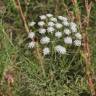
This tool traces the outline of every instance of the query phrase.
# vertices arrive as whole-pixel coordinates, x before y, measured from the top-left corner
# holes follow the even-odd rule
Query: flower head
[[[33,21],[29,23],[29,26],[32,27],[37,23]]]
[[[59,32],[59,31],[55,33],[55,35],[57,38],[61,38],[62,36],[62,32]]]
[[[50,18],[51,17],[54,15],[50,14],[46,14],[46,16]]]
[[[54,22],[57,22],[57,18],[51,17],[50,20]]]
[[[54,27],[48,27],[47,30],[49,33],[53,33],[51,32],[55,31]]]
[[[64,40],[65,44],[72,44],[72,38],[70,37],[65,37]]]
[[[28,34],[28,38],[34,39],[33,38],[35,37],[35,33],[33,32],[29,32]]]
[[[36,43],[33,41],[32,41],[28,44],[28,48],[34,48]]]
[[[33,42],[35,41],[33,40],[37,33],[37,38],[40,38],[37,40],[40,40],[40,44],[43,49],[42,50],[44,56],[50,54],[48,53],[52,54],[51,53],[50,51],[52,51],[48,48],[52,48],[52,50],[56,50],[54,51],[60,54],[66,54],[66,50],[68,50],[64,47],[60,45],[56,45],[56,44],[60,44],[60,43],[66,46],[66,45],[69,46],[69,47],[66,47],[68,48],[71,46],[81,46],[82,41],[81,43],[82,36],[78,31],[78,27],[76,23],[75,22],[71,22],[71,21],[67,19],[69,18],[62,16],[56,16],[56,17],[51,14],[47,13],[49,14],[42,15],[38,17],[40,17],[40,21],[36,22],[38,23],[34,22],[30,22],[29,25],[30,27],[34,27],[32,26],[36,27],[33,29],[37,29],[36,30],[35,34],[34,32],[30,32],[28,35],[28,38],[31,38],[32,41],[28,44],[29,49],[30,48],[34,48],[36,43],[37,42]],[[38,24],[38,26],[37,27],[33,25]],[[51,45],[54,43],[55,45],[55,47]],[[47,45],[51,47],[47,48],[49,47],[46,47]],[[51,40],[52,37],[52,42]]]
[[[56,23],[55,25],[57,29],[59,29],[63,27],[63,25],[59,23]]]
[[[67,22],[66,21],[69,19],[67,17],[63,17],[63,21]]]
[[[46,36],[47,37],[42,37],[40,41],[41,44],[48,44],[50,42],[50,38]]]
[[[76,23],[72,22],[71,21],[70,26],[75,27],[77,27]]]
[[[40,18],[41,20],[45,20],[46,19],[46,15],[41,15]]]
[[[71,29],[73,33],[77,32],[77,28],[73,26],[71,26]]]
[[[45,25],[44,21],[40,21],[39,23],[38,21],[38,25],[41,27],[43,27]]]
[[[75,46],[81,46],[81,40],[75,40],[74,43]]]
[[[77,39],[82,39],[82,37],[80,33],[76,33],[75,35]]]
[[[47,47],[43,49],[43,53],[44,55],[48,55],[50,53],[50,49]]]
[[[70,23],[70,27],[72,31],[73,32],[77,32],[77,25],[73,22]]]
[[[67,27],[64,31],[65,34],[67,35],[71,34],[71,32]]]
[[[59,21],[60,20],[63,20],[63,16],[58,16]]]
[[[42,34],[46,33],[46,29],[42,28],[40,28],[39,31],[40,34]]]
[[[68,21],[64,21],[62,22],[64,26],[69,26],[69,25]]]
[[[54,27],[52,26],[56,25],[52,22],[48,22],[48,26]]]
[[[66,54],[66,48],[60,45],[58,45],[55,47],[55,51],[59,53],[60,54]]]

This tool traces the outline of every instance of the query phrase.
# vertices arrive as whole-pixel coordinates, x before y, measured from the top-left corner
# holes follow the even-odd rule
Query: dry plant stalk
[[[59,5],[57,5],[61,2],[58,0],[54,0],[55,6],[55,15],[58,15],[58,9]]]
[[[45,79],[46,75],[44,65],[44,59],[41,52],[40,53],[41,49],[40,50],[39,45],[37,41],[35,52],[36,50],[37,55],[36,53],[37,56],[36,57],[39,62],[41,65],[42,72]]]
[[[86,77],[88,84],[89,87],[91,92],[92,96],[96,96],[96,92],[94,87],[93,74],[92,70],[91,69],[91,57],[90,50],[88,36],[86,31],[84,34],[83,32],[83,43],[84,41],[83,48],[83,53],[84,59],[86,66],[85,70],[86,72]]]
[[[15,5],[18,11],[18,13],[19,13],[21,18],[23,22],[27,33],[29,33],[30,32],[26,19],[24,15],[24,11],[23,13],[20,3],[20,1],[18,0],[13,0],[13,2]],[[43,73],[44,78],[45,76],[45,72],[43,62],[44,61],[43,58],[42,54],[40,52],[40,48],[38,46],[38,40],[36,43],[37,47],[35,49],[36,52],[35,55],[37,58],[38,59],[41,66],[42,71]],[[35,40],[33,39],[31,40],[35,42]],[[36,56],[36,55],[37,55],[38,56]]]
[[[88,5],[88,0],[85,0],[85,6],[87,14],[87,21],[86,19],[87,23],[86,21],[88,28],[89,26],[90,14],[92,7],[92,0]]]
[[[86,72],[86,76],[89,87],[91,92],[92,96],[96,96],[96,94],[95,85],[93,79],[94,75],[91,68],[91,54],[90,49],[89,40],[87,32],[87,28],[89,27],[90,13],[92,8],[92,3],[91,1],[88,5],[88,0],[85,0],[85,6],[87,15],[86,18],[87,18],[86,21],[86,26],[85,33],[83,33],[83,44],[84,42],[83,47],[83,53],[86,66],[86,70],[85,68]]]
[[[85,6],[87,14],[86,19],[87,17],[86,22],[86,28],[83,28],[83,26],[81,24],[80,11],[78,7],[77,0],[71,0],[73,4],[76,8],[76,16],[77,22],[79,22],[80,26],[79,24],[82,33],[82,30],[83,32],[82,36],[83,34],[83,53],[85,65],[86,67],[85,66],[86,77],[90,91],[91,91],[92,96],[96,96],[96,91],[94,85],[93,79],[93,75],[91,67],[91,55],[89,43],[89,37],[88,39],[87,29],[89,26],[90,12],[92,7],[92,3],[91,1],[89,5],[88,2],[88,0],[85,0]],[[83,29],[84,30],[86,31],[84,33]]]
[[[20,2],[19,0],[13,0],[14,3],[20,15],[25,27],[27,34],[29,31],[29,29],[24,15],[21,7]]]

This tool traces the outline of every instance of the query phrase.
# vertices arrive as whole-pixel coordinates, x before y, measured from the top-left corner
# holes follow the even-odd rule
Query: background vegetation
[[[38,60],[35,58],[37,54],[35,52],[35,56],[33,55],[31,50],[28,49],[26,43],[27,45],[28,40],[27,39],[27,34],[24,26],[15,5],[14,0],[0,0],[0,96],[92,96],[92,92],[90,90],[90,86],[88,86],[88,83],[86,77],[86,64],[84,63],[82,49],[83,51],[83,48],[79,49],[79,52],[77,49],[77,54],[75,51],[74,56],[72,53],[70,56],[66,57],[66,61],[62,62],[57,58],[56,61],[49,62],[51,61],[49,60],[45,63],[44,64],[46,72],[46,76],[45,78],[42,74],[41,67]],[[92,3],[92,8],[90,12],[90,18],[87,18],[88,12],[86,12],[85,1],[88,1],[86,0],[20,0],[23,12],[27,20],[27,22],[29,22],[33,19],[37,20],[36,19],[39,15],[47,13],[51,13],[55,15],[68,15],[72,18],[78,23],[80,23],[78,17],[78,13],[81,18],[82,24],[80,25],[83,25],[82,32],[84,32],[87,30],[89,41],[91,53],[91,65],[89,66],[91,69],[94,82],[94,87],[96,87],[95,85],[96,81],[96,71],[94,71],[96,68],[96,16],[96,4],[95,0],[89,0],[88,5],[91,1]],[[73,1],[77,1],[76,5]],[[88,21],[89,19],[89,25],[87,26]]]

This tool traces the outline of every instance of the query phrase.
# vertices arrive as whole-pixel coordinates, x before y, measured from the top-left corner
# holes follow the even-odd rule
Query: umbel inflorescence
[[[78,28],[77,24],[71,21],[66,17],[62,16],[58,16],[56,17],[51,14],[45,14],[47,15],[43,15],[39,16],[40,21],[36,22],[33,21],[29,23],[29,26],[32,30],[32,32],[29,32],[28,37],[29,38],[33,40],[28,44],[29,49],[30,48],[35,48],[36,46],[36,41],[34,41],[34,38],[38,38],[40,44],[42,49],[42,53],[45,55],[49,55],[50,53],[54,53],[51,51],[53,51],[60,54],[66,54],[68,50],[69,47],[71,46],[76,47],[80,47],[81,45],[82,36],[81,35],[79,31],[78,32]]]

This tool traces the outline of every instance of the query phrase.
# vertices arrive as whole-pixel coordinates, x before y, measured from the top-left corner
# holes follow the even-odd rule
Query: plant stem
[[[29,31],[29,30],[25,17],[21,7],[20,2],[19,0],[13,0],[14,3],[19,13],[25,27],[27,34]]]
[[[93,73],[91,69],[91,63],[90,50],[88,36],[86,31],[83,35],[83,40],[84,44],[83,45],[83,49],[84,61],[86,66],[85,70],[86,74],[86,77],[90,91],[91,91],[92,96],[96,96],[96,92],[94,87],[94,83],[92,77],[93,79]]]
[[[41,65],[42,72],[45,79],[46,76],[44,67],[43,62],[44,61],[43,58],[42,53],[41,55],[39,45],[40,44],[36,43],[36,51],[40,65]]]
[[[87,29],[89,26],[90,13],[92,5],[92,1],[88,6],[88,0],[85,0],[85,5],[87,14],[86,19],[87,17],[86,23],[86,27],[83,28],[82,24],[81,26],[81,19],[80,15],[81,13],[78,6],[77,1],[78,0],[71,0],[75,8],[75,11],[76,19],[80,27],[80,31],[84,33],[82,34],[83,38],[83,53],[85,65],[85,69],[86,79],[88,83],[89,88],[91,92],[92,96],[96,96],[96,92],[94,87],[94,83],[92,77],[93,79],[93,75],[91,67],[91,56],[89,43],[88,32],[87,33],[88,30]]]

